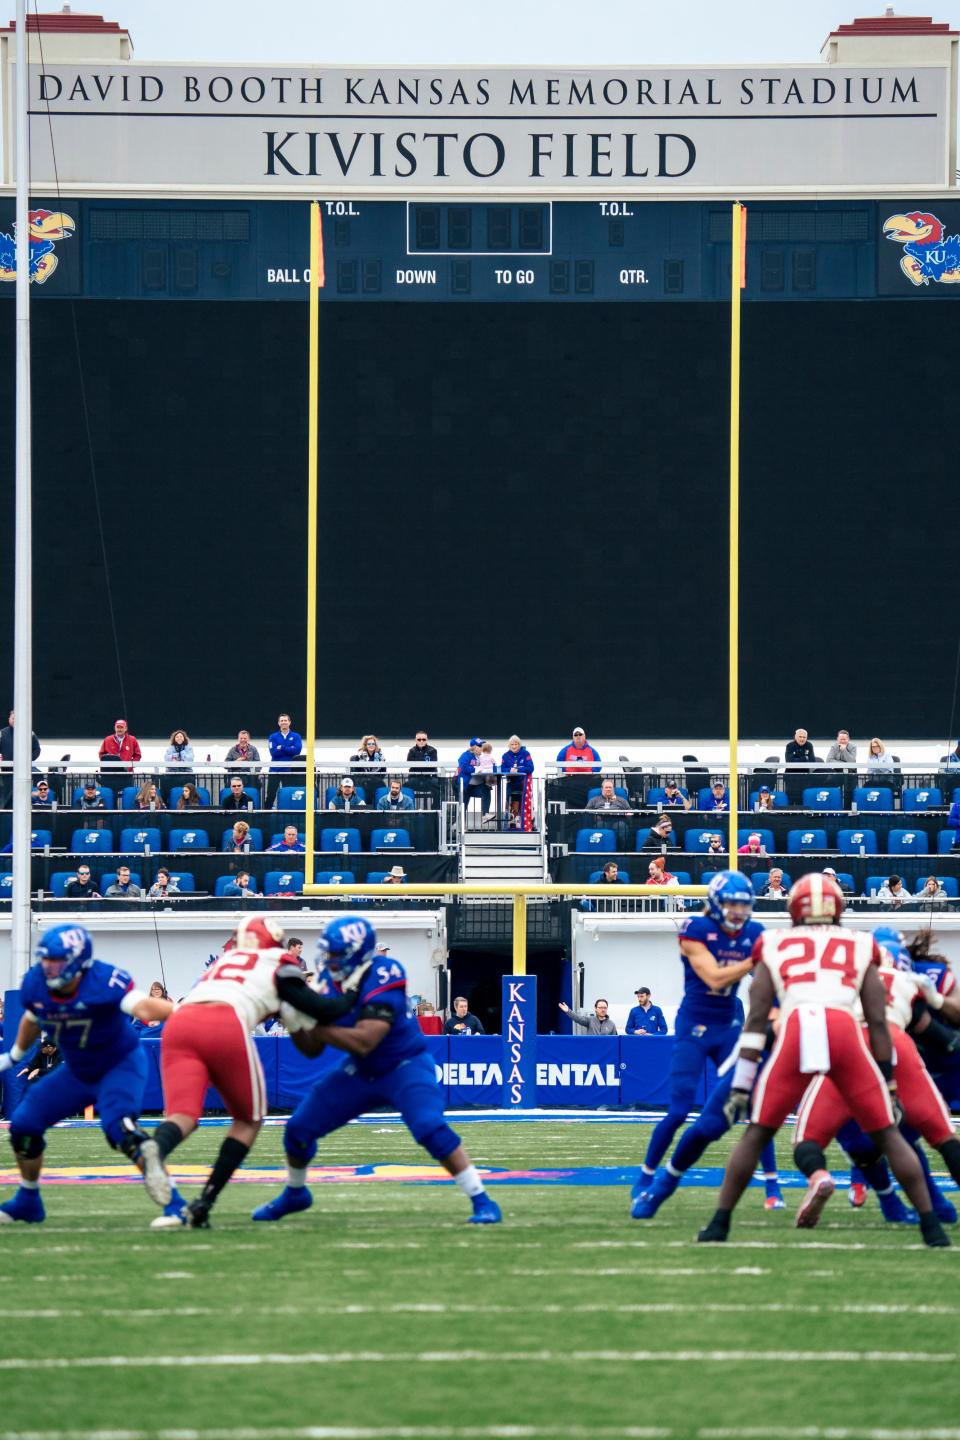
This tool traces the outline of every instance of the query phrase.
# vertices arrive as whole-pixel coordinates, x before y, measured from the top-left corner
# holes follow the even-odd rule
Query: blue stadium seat
[[[254,810],[260,807],[260,797],[257,789],[249,785],[243,786],[243,792],[252,803]],[[226,801],[230,798],[232,792],[229,786],[221,789],[219,796],[219,805],[223,806]]]
[[[249,826],[248,837],[252,851],[264,851],[263,832],[259,827]],[[233,831],[231,826],[222,833],[221,849],[225,850],[231,842]]]
[[[840,828],[837,833],[837,843],[836,848],[843,854],[852,855],[861,853],[861,849],[864,854],[874,854],[879,853],[877,836],[874,830],[866,829]]]
[[[723,872],[715,870],[706,870],[701,873],[698,884],[708,884],[715,877]]]
[[[688,885],[692,883],[691,880],[690,872],[678,870],[673,872],[675,883],[683,885]],[[693,903],[701,903],[694,898]]]
[[[929,845],[928,838],[925,832],[905,829],[891,829],[888,836],[888,854],[893,855],[916,854],[929,854]]]
[[[98,783],[97,788],[98,796],[103,799],[105,809],[113,809],[115,802],[115,793],[112,788]],[[73,788],[73,805],[77,808],[84,793],[84,784],[75,782]]]
[[[326,786],[324,804],[328,808],[338,790],[338,785],[335,784]],[[355,784],[355,795],[358,800],[365,802],[366,798],[364,786]],[[386,793],[387,787],[380,787],[377,793],[377,799],[381,793]],[[413,796],[413,792],[403,787],[404,792]],[[303,808],[302,805],[296,808]]]
[[[797,854],[809,852],[824,851],[828,849],[827,834],[824,829],[796,829],[788,831],[787,837],[787,854]]]
[[[758,834],[761,840],[761,844],[768,853],[775,852],[775,842],[773,830],[758,826],[755,826],[738,830],[738,846],[746,844],[751,834]]]
[[[105,894],[106,890],[117,881],[117,872],[107,872],[100,876],[98,883],[98,888],[101,894]],[[130,878],[133,883],[142,888],[142,880],[140,872],[131,870],[130,874]]]
[[[0,875],[0,898],[7,900],[12,899],[13,881],[13,877],[11,872],[7,872]]]
[[[751,883],[756,895],[759,896],[769,882],[769,872],[756,872],[751,877]],[[782,883],[785,889],[789,889],[792,884],[792,878],[784,871]]]
[[[404,828],[400,827],[395,829],[381,828],[373,829],[370,838],[370,851],[379,851],[399,849],[409,850],[413,848],[409,832]]]
[[[175,828],[170,831],[168,845],[169,851],[209,850],[211,846],[208,832],[204,829]]]
[[[162,838],[159,828],[151,827],[142,828],[130,827],[122,830],[120,837],[120,853],[143,853],[147,848],[155,852],[162,850]]]
[[[136,786],[125,786],[119,792],[117,802],[117,808],[123,810],[135,810],[137,797],[140,787]]]
[[[70,851],[77,853],[111,853],[114,849],[114,841],[113,832],[109,830],[81,828],[73,831],[70,843]]]
[[[320,884],[338,884],[351,885],[355,883],[355,877],[353,872],[347,871],[322,871],[315,874],[315,883]]]
[[[836,872],[836,879],[847,894],[856,894],[857,887],[854,876],[848,872]]]
[[[196,887],[195,878],[191,872],[169,871],[171,883],[176,884],[183,895],[192,894],[196,893]]]
[[[276,808],[280,810],[305,811],[306,785],[285,785],[278,788],[277,795]],[[316,794],[313,801],[316,807]]]
[[[390,871],[370,871],[366,878],[366,883],[375,884],[384,884],[390,877]],[[408,883],[408,877],[404,876],[402,884]]]
[[[389,787],[380,785],[375,791],[374,796],[374,806],[376,807],[381,799],[389,793]],[[401,786],[401,793],[411,801],[415,806],[416,802],[415,792],[406,786]],[[357,787],[358,793],[362,787]],[[361,793],[360,798],[364,798]]]
[[[937,842],[937,854],[948,854],[953,850],[960,836],[960,832],[952,829],[947,829],[938,831]]]
[[[39,829],[31,831],[31,849],[41,849],[53,845],[53,833],[48,829]]]
[[[843,793],[841,787],[810,787],[804,789],[802,793],[802,806],[803,810],[820,811],[838,811],[844,809]]]
[[[623,786],[614,786],[614,794],[626,801],[629,801],[629,794],[627,788]],[[601,794],[601,787],[597,786],[589,789],[587,793],[587,802]]]
[[[889,811],[893,809],[893,793],[890,787],[871,787],[863,786],[853,789],[852,801],[859,811]]]
[[[228,884],[235,880],[236,876],[232,875],[221,875],[216,878],[214,892],[215,897],[224,897],[225,891]],[[249,889],[256,891],[258,882],[255,877],[251,875]],[[229,898],[240,898],[238,897],[226,897]]]
[[[704,853],[708,851],[710,838],[715,834],[720,833],[726,846],[726,833],[717,827],[709,829],[696,830],[690,827],[685,833],[683,846],[685,853]]]
[[[602,883],[603,879],[603,870],[599,869],[591,873],[588,882],[590,884],[595,884]],[[629,877],[618,869],[617,882],[625,884],[629,883]]]
[[[960,799],[960,787],[955,787],[952,792],[952,803],[957,803]]]
[[[712,786],[706,786],[699,789],[697,803],[697,808],[702,810],[705,806],[713,797],[713,791]],[[725,787],[724,798],[725,802],[729,807],[729,790]]]
[[[787,794],[784,790],[774,789],[771,792],[773,799],[774,809],[781,809],[788,808],[789,800]],[[749,804],[752,809],[756,803],[759,795],[759,790],[750,791],[749,800]]]
[[[616,836],[614,830],[602,828],[598,829],[582,828],[577,831],[575,847],[576,853],[607,853],[616,851]]]
[[[925,811],[930,809],[942,807],[942,791],[936,787],[925,788],[909,787],[902,790],[901,807],[903,811],[910,812]]]
[[[321,852],[340,852],[357,853],[362,850],[361,833],[356,827],[337,828],[321,828],[318,847]]]
[[[864,890],[864,895],[868,898],[873,897],[886,882],[888,876],[868,876],[866,882]]]
[[[667,792],[664,786],[654,786],[647,792],[646,803],[650,807],[665,804]],[[685,799],[689,798],[689,791],[683,787],[677,786],[678,791]],[[622,792],[624,799],[630,799],[625,788]],[[684,807],[674,806],[667,806],[668,809],[681,809]],[[590,790],[588,797],[599,792],[595,790]],[[622,793],[618,788],[617,793]]]
[[[53,872],[50,877],[49,891],[55,898],[64,898],[66,886],[68,882],[76,877],[76,871],[67,871],[63,872]]]
[[[176,811],[178,802],[182,795],[183,781],[180,785],[172,787],[168,792],[167,799],[167,805],[170,810]],[[196,808],[209,807],[211,803],[209,788],[197,785],[196,787],[201,803],[201,807],[191,807]]]
[[[960,898],[960,884],[955,876],[937,876],[938,880],[946,893],[950,898]]]
[[[301,872],[289,871],[269,871],[264,878],[264,894],[268,896],[288,893],[303,894],[304,877]]]

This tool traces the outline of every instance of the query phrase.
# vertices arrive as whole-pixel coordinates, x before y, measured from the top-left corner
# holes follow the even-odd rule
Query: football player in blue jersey
[[[318,965],[323,967],[316,986],[322,994],[338,993],[353,971],[375,958],[358,986],[355,1005],[333,1025],[317,1025],[288,1006],[280,1014],[302,1054],[318,1055],[326,1043],[346,1053],[342,1061],[315,1084],[288,1120],[284,1135],[289,1181],[279,1196],[252,1212],[254,1221],[276,1221],[312,1206],[312,1195],[306,1184],[307,1168],[316,1153],[317,1141],[365,1112],[385,1105],[398,1110],[413,1136],[453,1178],[472,1204],[471,1223],[489,1224],[501,1221],[500,1208],[485,1191],[479,1174],[445,1118],[442,1093],[436,1079],[434,1062],[408,1005],[405,968],[390,955],[376,953],[376,934],[371,924],[360,916],[349,916],[329,922],[318,943]]]
[[[722,871],[710,880],[704,913],[687,918],[680,930],[679,942],[684,971],[684,996],[675,1020],[675,1039],[670,1072],[670,1098],[668,1111],[653,1131],[639,1177],[631,1192],[634,1201],[650,1190],[652,1180],[677,1130],[683,1125],[695,1099],[697,1086],[708,1058],[722,1072],[735,1052],[742,1024],[742,1007],[738,1006],[736,993],[739,981],[753,969],[752,949],[765,927],[751,918],[755,894],[748,879],[738,871]],[[765,1154],[763,1170],[775,1173],[775,1163]]]
[[[94,959],[90,933],[80,925],[58,925],[45,932],[37,948],[37,960],[24,977],[20,992],[23,1011],[15,1044],[0,1056],[0,1073],[9,1070],[33,1047],[43,1028],[59,1048],[64,1063],[28,1090],[11,1115],[9,1135],[22,1180],[13,1198],[0,1206],[0,1222],[41,1222],[46,1216],[39,1188],[47,1128],[95,1103],[110,1147],[124,1152],[143,1174],[151,1199],[163,1206],[171,1200],[171,1187],[154,1141],[139,1128],[138,1117],[148,1075],[147,1059],[131,1020],[164,1021],[174,1009],[171,1003],[137,989],[129,973]]]

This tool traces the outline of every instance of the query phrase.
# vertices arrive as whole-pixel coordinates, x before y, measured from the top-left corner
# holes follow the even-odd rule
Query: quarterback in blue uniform
[[[170,1201],[170,1182],[163,1169],[155,1142],[140,1129],[137,1119],[147,1079],[147,1062],[131,1020],[164,1021],[174,1008],[169,1001],[149,998],[125,971],[94,959],[91,935],[80,925],[59,925],[44,933],[37,950],[38,962],[25,974],[20,991],[23,1013],[14,1045],[0,1056],[0,1073],[9,1070],[33,1047],[42,1030],[52,1035],[64,1062],[28,1090],[11,1117],[9,1134],[22,1182],[13,1198],[0,1206],[0,1222],[40,1222],[46,1217],[39,1189],[47,1128],[92,1104],[97,1104],[103,1131],[112,1148],[122,1150],[142,1172],[151,1198],[163,1206]]]
[[[708,1058],[721,1072],[736,1048],[742,1023],[742,1007],[738,1005],[736,993],[739,981],[753,969],[752,950],[764,927],[751,919],[754,895],[750,882],[737,871],[722,871],[710,880],[704,913],[688,918],[680,929],[679,942],[684,971],[684,996],[675,1020],[675,1041],[670,1073],[670,1103],[666,1114],[654,1129],[634,1192],[634,1199],[647,1189],[673,1138],[692,1107],[701,1073]]]
[[[317,1141],[366,1111],[387,1105],[398,1110],[413,1136],[453,1178],[472,1204],[471,1223],[498,1223],[501,1218],[499,1207],[486,1193],[478,1173],[444,1116],[443,1097],[436,1080],[434,1063],[415,1018],[409,1013],[404,966],[387,954],[377,954],[375,929],[363,917],[347,916],[329,923],[318,943],[318,958],[323,967],[317,985],[321,993],[339,993],[345,981],[361,966],[366,970],[357,988],[355,1005],[333,1025],[314,1025],[310,1018],[282,1011],[282,1017],[302,1054],[318,1055],[326,1043],[346,1053],[340,1064],[318,1081],[287,1121],[284,1137],[289,1182],[279,1196],[252,1212],[255,1221],[275,1221],[311,1207],[313,1197],[306,1185],[307,1168],[316,1153]]]

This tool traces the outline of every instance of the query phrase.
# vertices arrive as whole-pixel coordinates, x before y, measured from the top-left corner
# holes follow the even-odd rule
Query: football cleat
[[[815,1228],[825,1205],[834,1192],[835,1183],[832,1177],[827,1171],[817,1170],[809,1179],[808,1187],[798,1210],[795,1223],[797,1228]]]
[[[851,1182],[848,1192],[848,1202],[852,1208],[859,1209],[865,1205],[867,1197],[867,1187],[865,1183],[859,1182]]]
[[[185,1228],[186,1224],[184,1213],[186,1209],[186,1202],[174,1187],[169,1203],[165,1206],[161,1215],[154,1218],[149,1225],[151,1229],[160,1230]]]
[[[41,1223],[45,1218],[45,1210],[39,1190],[27,1190],[20,1187],[11,1199],[0,1206],[0,1223],[9,1223],[17,1221],[28,1223]]]
[[[182,1211],[183,1222],[187,1229],[203,1229],[210,1228],[209,1217],[210,1206],[199,1198],[188,1203]]]
[[[953,1244],[933,1212],[928,1212],[920,1217],[921,1234],[924,1242],[929,1248],[948,1248]]]
[[[883,1219],[889,1223],[917,1224],[919,1217],[915,1211],[906,1207],[898,1194],[893,1189],[884,1193],[878,1192],[877,1197]]]
[[[928,1189],[932,1203],[933,1213],[942,1224],[956,1224],[958,1217],[956,1208],[946,1197],[929,1175],[927,1181]]]
[[[484,1191],[471,1197],[472,1213],[468,1218],[468,1223],[475,1224],[493,1224],[500,1223],[502,1219],[501,1211],[497,1203]]]
[[[631,1217],[635,1219],[653,1219],[662,1204],[673,1195],[680,1183],[681,1176],[675,1176],[662,1167],[656,1173],[646,1189],[634,1197],[631,1209]]]
[[[158,1205],[164,1208],[170,1204],[173,1192],[173,1187],[155,1139],[147,1139],[140,1146],[140,1160],[139,1167],[143,1175],[145,1187],[150,1198]]]
[[[697,1243],[719,1243],[726,1242],[729,1237],[729,1221],[723,1221],[714,1216],[706,1227],[699,1231],[697,1237]]]
[[[656,1174],[641,1170],[637,1178],[631,1188],[631,1201],[636,1200],[640,1195],[649,1191]]]
[[[257,1208],[252,1214],[253,1221],[278,1221],[289,1215],[309,1209],[313,1203],[312,1192],[305,1186],[294,1187],[288,1185],[275,1199]]]
[[[764,1199],[764,1207],[765,1211],[772,1211],[785,1210],[786,1206],[785,1201],[780,1193],[767,1195]]]

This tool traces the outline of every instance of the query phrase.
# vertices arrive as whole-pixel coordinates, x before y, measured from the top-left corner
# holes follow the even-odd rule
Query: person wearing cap
[[[824,867],[823,874],[827,876],[837,884],[845,895],[852,895],[853,891],[848,880],[840,877],[834,868],[830,867]]]
[[[711,793],[705,800],[699,808],[705,811],[727,811],[729,807],[729,797],[727,789],[723,782],[718,780],[711,785]]]
[[[775,799],[773,794],[768,785],[761,785],[758,790],[756,796],[753,806],[753,810],[758,813],[772,811],[775,807]]]
[[[77,803],[77,808],[84,810],[106,809],[104,798],[94,781],[84,783],[83,791]]]
[[[383,880],[382,884],[403,884],[407,882],[407,877],[406,873],[401,865],[396,864],[386,873]]]
[[[453,1012],[444,1024],[443,1033],[449,1035],[481,1035],[485,1034],[484,1028],[478,1018],[469,1011],[468,1002],[465,997],[459,996],[454,999],[453,1006]]]
[[[648,864],[648,875],[646,883],[650,885],[670,885],[676,883],[676,876],[667,870],[665,857],[661,854],[654,857]]]
[[[379,800],[376,807],[378,811],[411,811],[415,808],[412,796],[404,793],[400,779],[395,777],[389,781],[388,791]]]
[[[743,845],[738,847],[738,854],[761,855],[765,853],[761,835],[757,832],[751,832],[747,838],[747,842]]]
[[[98,753],[101,761],[105,766],[122,766],[129,771],[133,770],[133,765],[143,759],[138,740],[129,731],[126,720],[121,718],[115,721],[113,733],[106,736],[102,742]]]
[[[601,757],[598,751],[588,743],[583,728],[578,726],[573,729],[571,742],[561,747],[556,761],[563,766],[567,775],[586,772],[599,773]]]
[[[673,823],[669,815],[662,815],[648,831],[641,844],[638,844],[638,849],[662,849],[663,847],[676,848],[677,840],[673,830]]]
[[[355,809],[366,808],[365,801],[358,797],[353,779],[348,776],[342,778],[328,806],[329,810],[348,812]]]
[[[32,809],[52,809],[56,807],[56,800],[46,779],[41,779],[33,791],[31,797]]]
[[[668,1028],[662,1010],[651,1003],[651,993],[648,987],[640,987],[634,992],[638,1003],[629,1012],[625,1029],[625,1034],[660,1035],[667,1034]]]
[[[481,805],[481,815],[486,816],[489,810],[491,801],[491,791],[483,778],[476,778],[476,770],[484,741],[479,737],[474,736],[469,742],[467,747],[457,759],[457,775],[462,803],[466,809],[472,799],[479,798]]]
[[[663,807],[681,807],[686,810],[690,809],[693,803],[692,799],[682,791],[675,779],[670,779],[665,782],[664,788],[665,792],[662,802]]]

